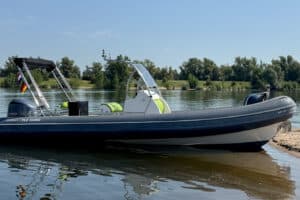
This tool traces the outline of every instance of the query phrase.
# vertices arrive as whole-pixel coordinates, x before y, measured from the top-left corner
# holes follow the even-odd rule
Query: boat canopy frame
[[[57,66],[53,61],[39,58],[22,58],[17,57],[13,58],[13,60],[16,65],[19,72],[21,76],[32,96],[36,105],[41,111],[44,109],[49,110],[50,108],[49,104],[43,94],[31,73],[31,70],[36,69],[44,70],[44,68],[47,72],[52,73],[52,74],[60,88],[61,88],[69,102],[73,102],[76,101],[76,100],[71,87]],[[26,72],[28,78],[30,79],[30,84],[28,81],[25,75]]]

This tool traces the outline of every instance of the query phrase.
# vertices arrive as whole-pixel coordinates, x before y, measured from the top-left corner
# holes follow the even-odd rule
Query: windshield
[[[156,83],[147,69],[141,64],[132,64],[133,66],[136,70],[145,83],[147,87],[152,88],[157,88],[157,84]]]

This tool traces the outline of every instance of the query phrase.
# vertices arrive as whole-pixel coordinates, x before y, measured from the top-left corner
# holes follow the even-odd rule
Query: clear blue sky
[[[101,49],[106,49],[114,56],[121,54],[126,55],[133,59],[141,60],[147,58],[151,60],[160,67],[171,66],[176,68],[190,57],[209,58],[213,60],[218,64],[231,64],[236,56],[253,56],[266,62],[281,55],[291,55],[299,61],[300,55],[300,1],[294,0],[253,0],[249,1],[235,0],[182,0],[111,0],[107,1],[95,0],[75,1],[67,0],[63,1],[59,0],[10,0],[1,2],[0,11],[0,65],[3,65],[7,57],[16,55],[48,58],[58,60],[65,56],[69,56],[83,69],[85,65],[89,65],[94,61],[100,61]]]

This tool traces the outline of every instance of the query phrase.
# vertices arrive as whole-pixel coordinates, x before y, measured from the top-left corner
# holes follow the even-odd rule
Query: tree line
[[[269,63],[258,62],[256,58],[236,57],[232,65],[225,65],[217,66],[212,60],[205,58],[203,60],[196,58],[191,58],[180,66],[180,78],[189,80],[190,83],[192,80],[217,81],[246,81],[251,83],[253,89],[258,89],[265,88],[267,84],[273,89],[281,89],[284,87],[295,87],[294,90],[300,82],[300,63],[291,56],[283,57],[285,56],[281,56],[277,59],[274,59]],[[285,82],[293,82],[289,84]]]
[[[170,80],[188,80],[189,88],[196,88],[199,80],[208,82],[215,81],[245,81],[251,83],[252,88],[257,89],[261,89],[268,85],[273,89],[282,89],[288,87],[287,89],[296,89],[300,81],[300,63],[291,56],[281,56],[273,60],[269,63],[258,62],[256,58],[236,57],[233,64],[229,65],[222,65],[218,66],[214,61],[207,58],[200,59],[198,58],[191,58],[181,64],[178,70],[168,67],[161,68],[155,65],[151,60],[147,59],[134,62],[142,63],[149,71],[156,80],[161,80],[163,84],[167,85]],[[103,64],[99,62],[93,62],[91,66],[86,66],[82,73],[79,68],[71,58],[64,57],[56,63],[59,68],[65,77],[71,79],[75,82],[79,79],[87,80],[94,84],[96,88],[111,89],[117,89],[125,87],[131,70],[128,64],[130,58],[126,56],[120,55],[114,61]],[[7,59],[4,65],[0,70],[0,77],[4,77],[2,87],[11,87],[15,84],[15,80],[17,69],[13,62],[12,57]],[[52,77],[34,69],[32,72],[38,83],[47,80]]]

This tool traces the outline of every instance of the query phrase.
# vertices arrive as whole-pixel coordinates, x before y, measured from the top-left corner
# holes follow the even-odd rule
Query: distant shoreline
[[[207,90],[211,89],[212,90],[233,89],[238,89],[236,90],[245,89],[251,89],[251,85],[250,82],[242,81],[210,81],[210,85],[207,85],[206,81],[198,81],[198,83],[197,88],[191,90]],[[169,80],[166,82],[161,81],[163,80],[156,80],[157,84],[158,85],[160,89],[177,90],[190,90],[188,84],[188,80]],[[90,82],[92,81],[77,79],[68,79],[68,81],[73,89],[89,89],[96,88],[94,84]],[[56,79],[49,79],[49,80],[38,83],[38,85],[42,88],[46,88],[51,89],[58,88],[58,86],[55,80]],[[4,88],[2,82],[3,84],[4,79],[3,77],[0,77],[0,87]],[[16,87],[16,85],[11,87],[12,88]]]
[[[198,81],[197,87],[194,89],[190,89],[187,80],[168,80],[166,83],[161,80],[156,80],[158,85],[161,90],[177,90],[200,91],[240,91],[256,89],[251,87],[251,83],[246,81],[209,81],[209,83],[206,81]],[[96,88],[96,85],[92,83],[88,80],[76,79],[68,79],[70,84],[73,89],[98,89],[111,90],[106,88]],[[47,89],[55,89],[59,87],[54,79],[52,77],[46,81],[43,81],[38,84],[40,88]],[[5,78],[0,76],[0,88],[18,88],[17,84],[10,87],[4,87],[3,84]],[[300,91],[300,84],[297,85],[299,86],[295,88],[276,90],[277,91]]]

